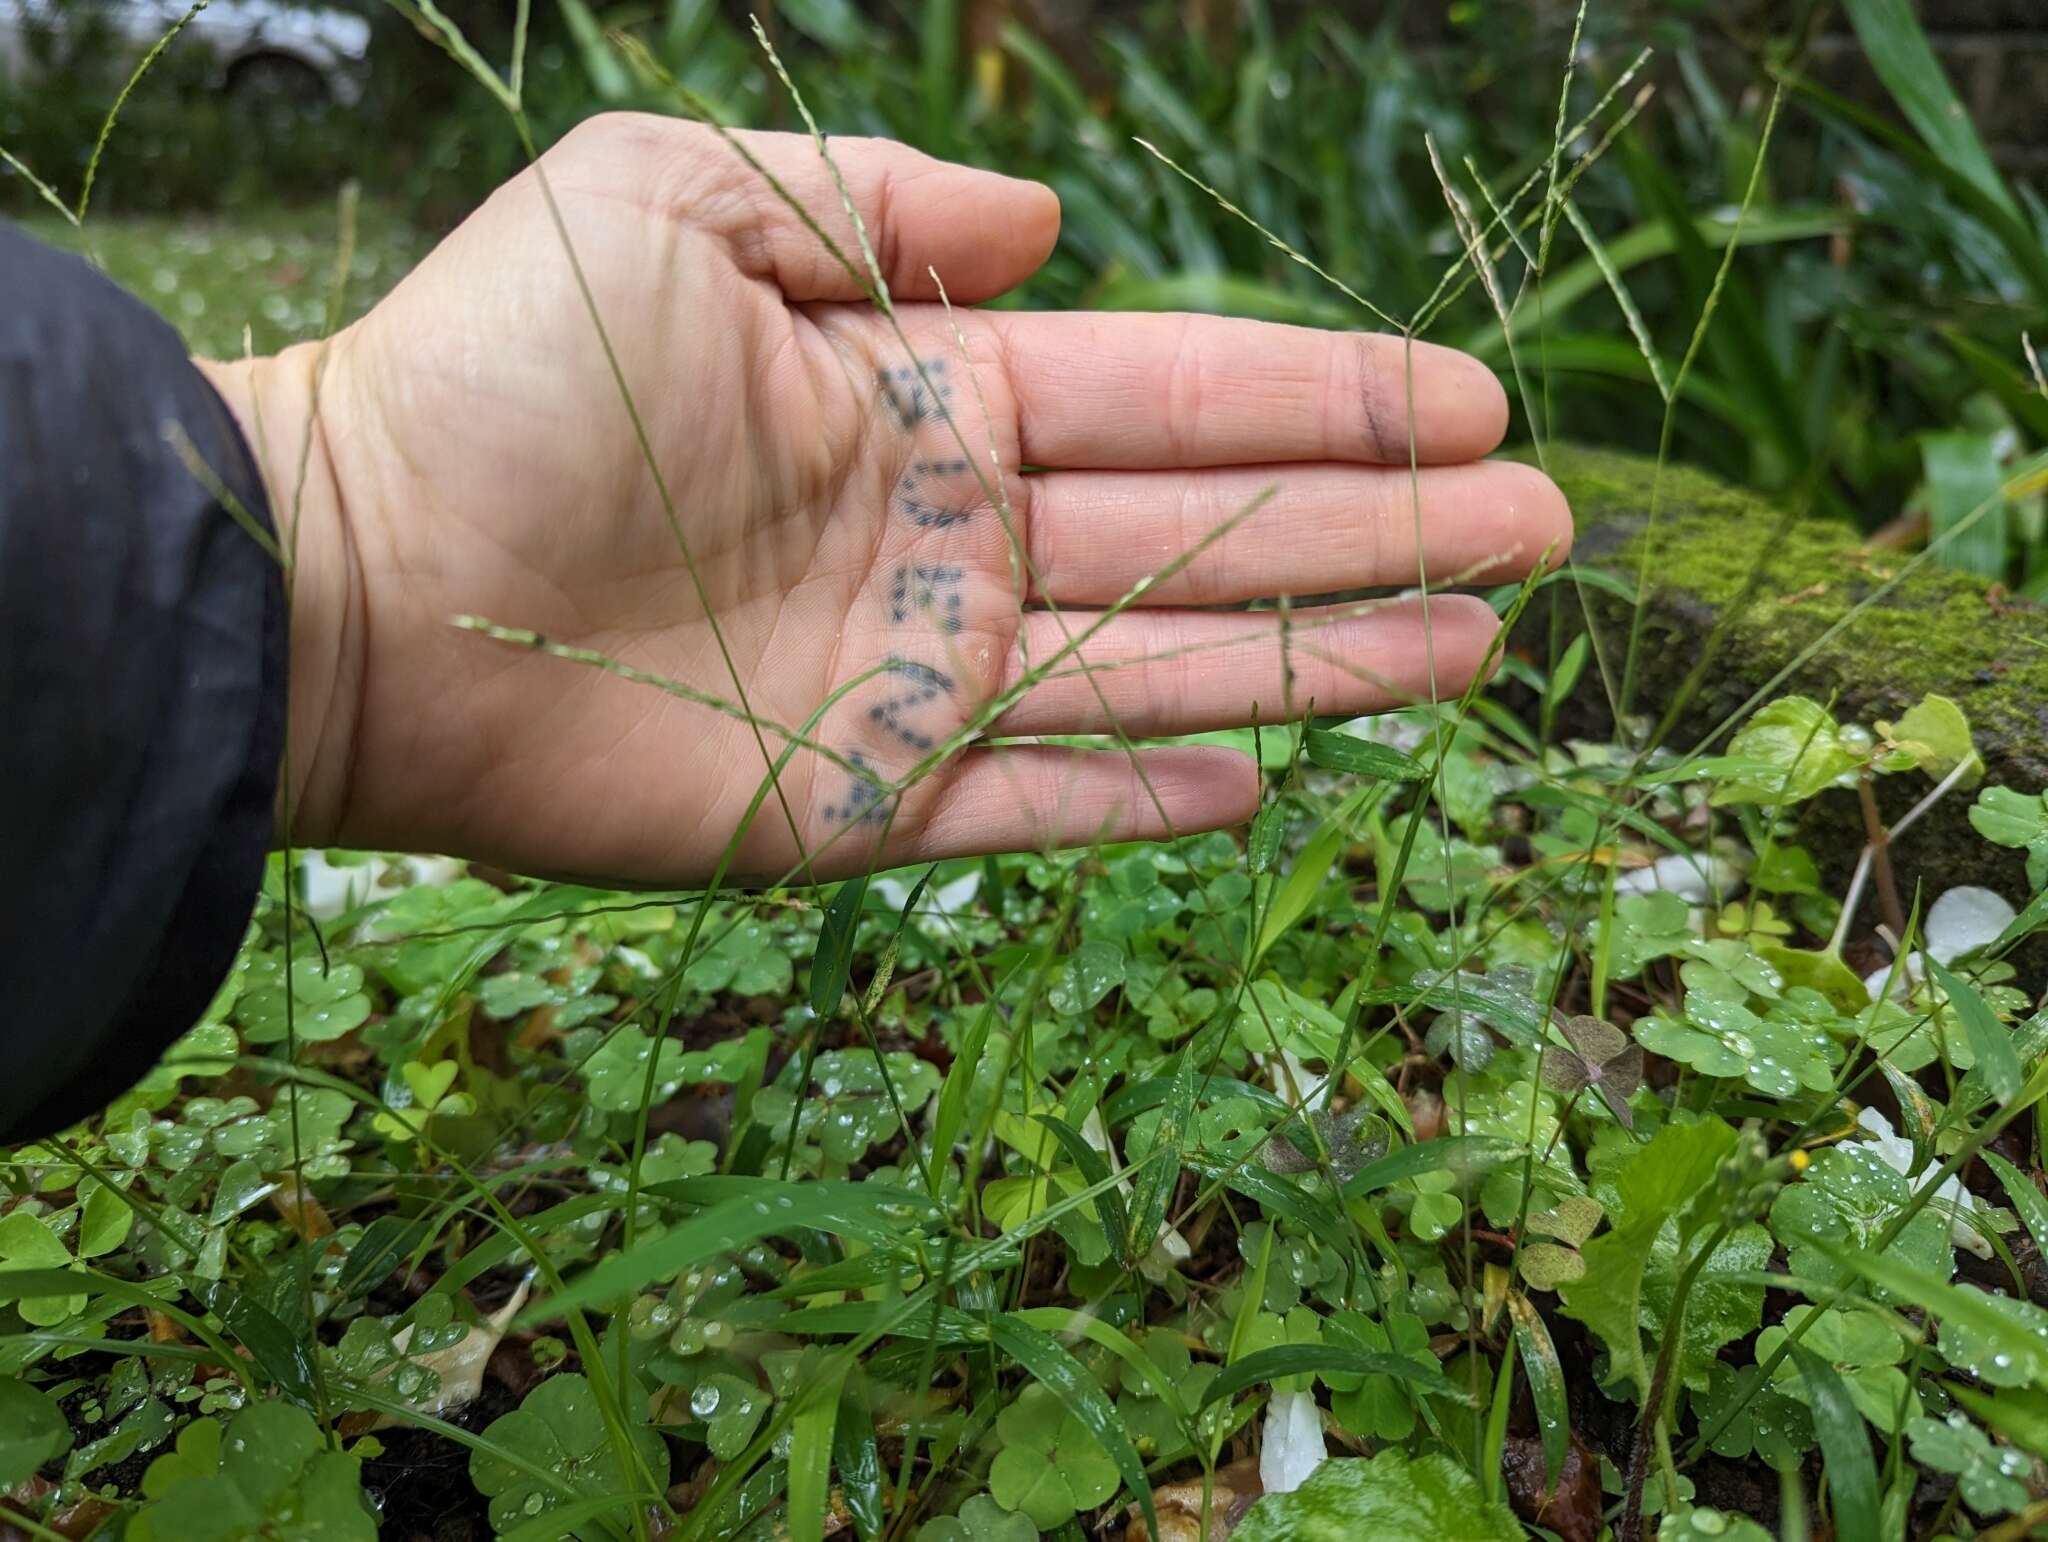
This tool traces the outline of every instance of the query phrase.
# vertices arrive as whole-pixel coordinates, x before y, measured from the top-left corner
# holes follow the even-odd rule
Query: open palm
[[[709,874],[791,731],[806,733],[740,847],[739,873],[773,877],[818,852],[818,875],[935,856],[1212,828],[1246,818],[1257,787],[1243,756],[1211,748],[1096,751],[959,741],[993,702],[1008,702],[982,738],[1112,731],[1155,737],[1317,712],[1363,711],[1460,690],[1483,661],[1495,628],[1490,611],[1466,597],[1293,610],[1289,618],[1197,608],[1281,594],[1516,576],[1570,539],[1557,490],[1523,466],[1478,462],[1505,430],[1505,399],[1490,372],[1458,354],[1398,340],[1201,317],[943,309],[932,273],[963,308],[1023,280],[1051,251],[1059,213],[1050,191],[871,140],[832,147],[896,303],[898,330],[767,181],[707,128],[617,116],[586,125],[501,191],[329,352],[297,581],[342,623],[301,778],[302,837],[480,855],[518,869],[679,883]],[[750,133],[742,143],[850,255],[860,250],[828,168],[807,138]],[[465,613],[591,650],[745,708],[756,723],[552,656],[449,627]],[[594,326],[546,198],[550,192],[604,327]],[[1166,569],[1134,606],[1098,625],[1101,611]]]

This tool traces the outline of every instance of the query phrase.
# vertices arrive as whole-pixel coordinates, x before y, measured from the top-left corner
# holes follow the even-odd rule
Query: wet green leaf
[[[1506,1506],[1486,1499],[1477,1481],[1450,1457],[1438,1451],[1414,1459],[1395,1449],[1369,1459],[1343,1458],[1326,1461],[1300,1488],[1289,1494],[1267,1496],[1254,1505],[1232,1534],[1233,1542],[1349,1542],[1366,1537],[1460,1538],[1465,1542],[1512,1542],[1524,1533]]]
[[[558,1476],[560,1487],[543,1484],[532,1473],[482,1449],[471,1450],[469,1478],[488,1500],[492,1527],[503,1533],[582,1495],[644,1493],[645,1479],[622,1465],[592,1391],[583,1375],[563,1374],[546,1379],[528,1393],[517,1410],[499,1417],[484,1431],[488,1441]],[[639,1460],[658,1486],[666,1486],[669,1449],[657,1434],[646,1426],[633,1426],[631,1439]],[[610,1535],[608,1527],[583,1526],[572,1534],[595,1541]]]
[[[378,1530],[362,1491],[356,1457],[327,1447],[319,1428],[308,1414],[288,1404],[265,1402],[249,1405],[223,1426],[211,1418],[197,1419],[180,1432],[175,1449],[155,1459],[144,1474],[141,1492],[151,1502],[129,1522],[128,1535],[140,1542],[255,1542],[261,1538],[288,1536],[318,1542],[374,1542]]]
[[[0,1488],[9,1488],[28,1479],[40,1466],[64,1454],[72,1444],[72,1432],[58,1404],[41,1390],[17,1378],[0,1378]]]

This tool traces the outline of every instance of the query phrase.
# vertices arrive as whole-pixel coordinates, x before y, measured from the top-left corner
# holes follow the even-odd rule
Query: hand
[[[1279,594],[1515,578],[1570,541],[1561,495],[1533,469],[1478,461],[1504,433],[1506,400],[1489,370],[1448,350],[1402,341],[1196,316],[943,310],[931,270],[962,308],[1026,279],[1053,247],[1059,208],[1048,188],[938,162],[891,142],[838,139],[832,148],[884,271],[910,348],[770,186],[709,129],[652,117],[594,119],[505,186],[325,354],[298,526],[292,691],[294,829],[300,842],[456,852],[521,870],[681,884],[709,876],[786,736],[603,671],[450,626],[469,613],[676,680],[793,733],[839,688],[858,680],[793,754],[739,850],[737,874],[773,879],[816,852],[818,877],[947,855],[1191,832],[1247,819],[1258,789],[1246,757],[1213,747],[1086,752],[1036,745],[961,748],[893,798],[878,790],[927,760],[1118,600],[1271,490],[1272,496],[1085,642],[997,718],[988,736],[1124,732],[1159,737],[1316,712],[1355,713],[1459,692],[1486,658],[1496,621],[1472,599],[1293,610],[1284,649],[1277,615],[1193,608]],[[252,364],[208,367],[260,448],[288,524],[318,353],[304,348]],[[826,165],[803,136],[746,133],[741,140],[857,262],[858,249]],[[550,213],[543,178],[576,253],[660,478],[657,483]]]

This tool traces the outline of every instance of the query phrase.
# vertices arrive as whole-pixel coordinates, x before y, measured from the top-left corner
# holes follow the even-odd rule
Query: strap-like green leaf
[[[1840,1537],[1881,1539],[1880,1496],[1869,1436],[1862,1416],[1850,1398],[1844,1382],[1834,1367],[1802,1344],[1794,1343],[1790,1351],[1805,1383],[1815,1431],[1818,1438],[1833,1499],[1835,1532]]]

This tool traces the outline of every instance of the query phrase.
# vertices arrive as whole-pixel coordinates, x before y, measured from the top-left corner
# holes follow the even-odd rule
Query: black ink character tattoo
[[[965,476],[971,470],[969,462],[959,459],[915,460],[899,484],[899,506],[915,525],[926,528],[946,529],[966,522],[974,516],[974,509],[950,506],[922,495],[921,490],[928,482]]]
[[[917,707],[933,701],[942,693],[951,694],[956,686],[952,677],[933,667],[905,659],[891,658],[885,665],[886,671],[909,681],[912,688],[901,694],[889,698],[869,708],[869,717],[880,724],[906,745],[921,752],[929,751],[935,742],[931,735],[908,725],[904,720],[904,714]]]
[[[916,365],[886,367],[876,372],[883,402],[897,426],[906,431],[926,422],[940,419],[943,415],[943,405],[951,400],[951,385],[946,379],[946,359],[935,356]]]
[[[964,570],[959,566],[907,564],[895,569],[890,588],[890,618],[895,623],[908,622],[914,614],[933,616],[943,633],[958,634],[962,629],[962,585]]]
[[[842,802],[826,805],[823,811],[826,819],[851,824],[880,824],[886,820],[894,806],[895,798],[886,792],[883,786],[863,775],[849,776],[849,786]],[[849,752],[845,759],[860,772],[872,774],[868,760],[858,752]]]

